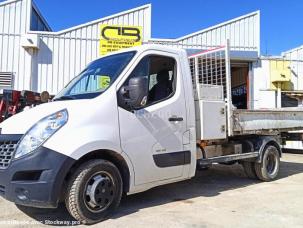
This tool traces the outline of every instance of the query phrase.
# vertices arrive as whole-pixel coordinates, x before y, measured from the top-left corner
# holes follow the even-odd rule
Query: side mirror
[[[134,77],[129,80],[129,82],[128,86],[123,86],[120,90],[120,104],[123,103],[122,106],[127,107],[131,109],[138,109],[145,105],[147,101],[148,89],[148,81],[147,77]]]

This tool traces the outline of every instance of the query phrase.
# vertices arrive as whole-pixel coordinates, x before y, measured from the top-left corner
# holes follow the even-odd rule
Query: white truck
[[[297,133],[293,134],[288,131],[303,130],[303,110],[238,110],[232,104],[230,78],[229,46],[188,56],[186,50],[154,45],[144,45],[111,54],[94,61],[76,77],[50,102],[22,112],[1,123],[0,146],[0,194],[8,200],[21,205],[44,208],[56,208],[59,202],[65,202],[67,209],[74,218],[85,224],[92,224],[106,219],[118,207],[122,194],[132,194],[144,191],[157,186],[192,178],[199,167],[206,167],[214,163],[230,164],[236,162],[243,164],[244,169],[249,177],[267,181],[273,180],[278,176],[281,146],[285,140],[302,140],[302,136]]]

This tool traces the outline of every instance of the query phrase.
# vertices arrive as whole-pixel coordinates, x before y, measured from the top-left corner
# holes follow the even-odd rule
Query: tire
[[[247,176],[252,179],[257,179],[257,175],[255,169],[255,164],[254,162],[250,162],[244,161],[243,160],[242,165]]]
[[[264,152],[261,163],[255,163],[255,169],[257,176],[260,180],[268,182],[274,180],[277,176],[279,172],[280,164],[280,155],[277,147],[271,145],[267,146],[266,145]]]
[[[108,218],[119,205],[122,196],[123,182],[119,171],[117,167],[109,161],[99,159],[91,160],[81,165],[75,172],[69,181],[65,198],[65,203],[70,215],[83,224],[92,224],[103,221]]]

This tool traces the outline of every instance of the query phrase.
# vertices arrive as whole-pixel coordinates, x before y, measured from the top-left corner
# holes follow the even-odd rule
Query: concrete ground
[[[268,183],[247,179],[240,165],[226,166],[215,166],[207,171],[199,171],[196,176],[191,180],[156,188],[143,193],[126,197],[122,202],[121,206],[113,218],[92,227],[171,227],[275,227],[303,227],[303,155],[284,154],[281,164],[281,171],[278,180]],[[30,228],[34,224],[42,226],[41,222],[49,224],[65,221],[73,222],[62,205],[58,210],[34,209],[19,207],[0,198],[0,226],[9,224],[13,227],[25,226]]]

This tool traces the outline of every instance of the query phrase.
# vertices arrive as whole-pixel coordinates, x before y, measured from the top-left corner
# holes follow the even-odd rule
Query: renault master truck
[[[190,55],[184,49],[153,45],[144,45],[112,53],[92,62],[77,76],[50,102],[22,112],[8,119],[0,124],[0,196],[19,205],[42,208],[56,208],[60,202],[64,202],[69,212],[75,219],[84,224],[93,224],[108,218],[118,206],[123,194],[127,195],[145,191],[153,187],[189,179],[195,176],[197,168],[206,167],[212,164],[242,164],[247,175],[251,178],[257,178],[263,181],[272,181],[278,176],[281,153],[281,145],[287,140],[302,140],[302,135],[290,131],[303,130],[303,109],[283,109],[261,110],[237,109],[232,102],[229,48],[228,42],[226,46]]]

